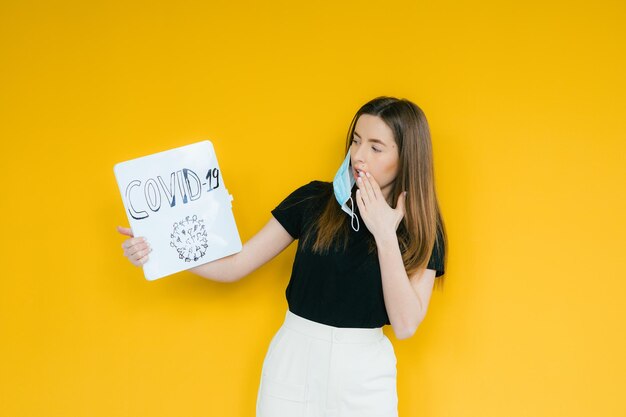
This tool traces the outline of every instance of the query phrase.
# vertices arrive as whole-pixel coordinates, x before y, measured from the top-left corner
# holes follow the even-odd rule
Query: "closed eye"
[[[379,153],[383,151],[379,149],[373,146],[372,145],[372,148],[375,152]],[[351,143],[355,143],[358,144],[356,140],[353,138],[351,141]]]

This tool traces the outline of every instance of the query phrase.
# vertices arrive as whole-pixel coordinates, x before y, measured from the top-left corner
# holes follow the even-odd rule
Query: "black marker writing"
[[[140,207],[146,207],[153,212],[158,212],[161,208],[163,198],[171,208],[176,206],[176,196],[179,195],[183,205],[201,198],[203,187],[206,183],[202,183],[199,176],[192,170],[184,168],[170,174],[169,187],[165,182],[161,176],[157,176],[156,180],[152,178],[147,179],[144,183],[136,179],[129,182],[125,191],[126,200],[128,201],[128,210],[131,217],[138,220],[144,219],[150,216],[146,210],[141,210]],[[219,179],[220,171],[216,167],[208,170],[206,177],[209,187],[204,191],[209,192],[219,187]]]
[[[209,180],[209,187],[208,191],[211,191],[219,187],[219,169],[215,168],[211,169],[209,169],[205,178]],[[213,178],[217,184],[213,187],[212,187],[211,183]]]

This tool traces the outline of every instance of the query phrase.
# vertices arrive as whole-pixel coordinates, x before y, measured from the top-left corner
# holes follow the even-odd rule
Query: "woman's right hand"
[[[118,233],[131,237],[122,243],[122,247],[124,251],[124,257],[125,255],[134,266],[143,266],[148,259],[148,255],[152,250],[150,246],[143,237],[134,237],[131,229],[117,226]]]

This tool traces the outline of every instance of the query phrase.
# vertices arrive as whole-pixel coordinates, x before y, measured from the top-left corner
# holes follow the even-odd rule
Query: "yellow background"
[[[0,416],[253,416],[263,356],[287,309],[285,294],[296,244],[259,270],[233,285],[216,283],[185,272],[149,283],[123,256],[116,224],[128,225],[113,172],[115,163],[209,138],[214,142],[243,242],[269,220],[270,210],[295,188],[314,179],[331,180],[343,157],[344,137],[358,107],[378,94],[411,98],[426,112],[432,132],[437,189],[450,240],[445,289],[434,293],[427,317],[413,338],[398,341],[387,325],[398,359],[399,408],[401,417],[625,416],[626,359],[625,187],[626,181],[626,5],[621,1],[474,1],[228,2],[224,1],[132,2],[4,1],[0,5],[0,134],[2,146],[0,325]]]

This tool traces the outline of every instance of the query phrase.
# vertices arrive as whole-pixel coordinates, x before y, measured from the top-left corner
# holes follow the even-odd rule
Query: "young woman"
[[[361,417],[397,417],[396,358],[392,344],[381,328],[390,323],[397,339],[411,337],[425,316],[436,277],[443,276],[446,262],[447,236],[436,196],[431,141],[427,121],[421,109],[409,100],[383,96],[371,100],[359,109],[350,125],[344,161],[332,182],[313,181],[296,189],[275,208],[268,223],[244,245],[241,252],[191,269],[196,274],[215,281],[233,282],[247,275],[276,256],[298,238],[298,246],[286,294],[288,306],[284,322],[271,341],[263,363],[257,399],[257,417],[320,417],[324,416]],[[135,265],[140,266],[148,260],[149,246],[128,229],[118,227],[119,232],[132,237],[123,242],[124,254]]]

